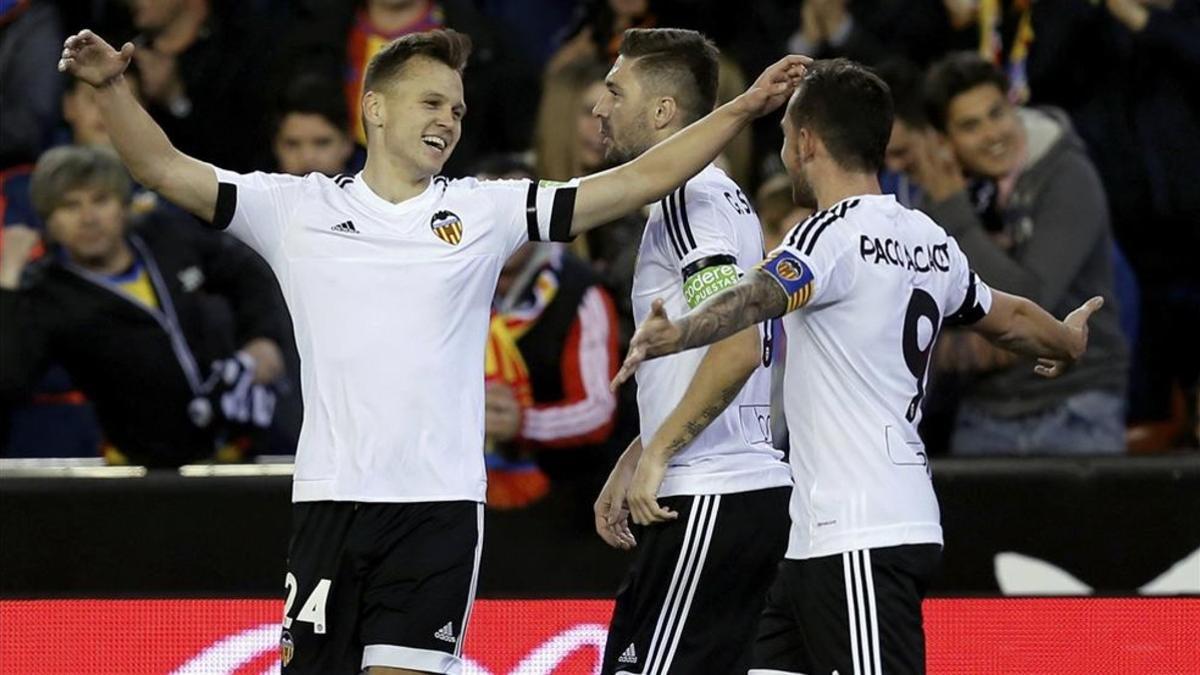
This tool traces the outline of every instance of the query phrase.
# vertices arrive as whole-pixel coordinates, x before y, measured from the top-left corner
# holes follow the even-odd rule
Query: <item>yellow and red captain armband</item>
[[[809,266],[804,263],[799,257],[790,251],[783,249],[775,252],[756,266],[777,281],[788,295],[788,303],[787,312],[793,311],[807,304],[812,295],[814,276]]]

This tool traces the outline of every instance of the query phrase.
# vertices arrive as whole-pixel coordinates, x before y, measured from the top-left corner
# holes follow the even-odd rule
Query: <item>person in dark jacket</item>
[[[131,228],[128,215],[130,179],[116,156],[105,149],[71,146],[47,151],[34,170],[31,188],[33,205],[45,224],[50,246],[47,255],[27,267],[28,252],[38,243],[37,231],[21,226],[6,227],[0,263],[0,400],[18,403],[50,361],[58,362],[94,404],[108,444],[129,461],[152,466],[173,466],[210,457],[231,443],[244,451],[271,423],[276,395],[268,385],[284,373],[279,341],[284,328],[273,280],[266,266],[247,249],[224,237],[154,215]],[[234,317],[221,321],[219,297],[226,299]]]
[[[1048,384],[1012,354],[969,343],[963,350],[975,378],[965,387],[952,442],[953,452],[971,454],[1024,454],[1045,452],[1110,454],[1123,452],[1128,352],[1120,326],[1113,279],[1113,245],[1106,194],[1082,143],[1060,110],[1015,107],[1005,96],[1008,86],[1005,76],[975,53],[964,52],[949,56],[929,70],[925,91],[929,120],[945,138],[928,144],[916,176],[927,196],[923,210],[955,238],[981,278],[994,288],[1032,299],[1059,317],[1092,296],[1104,296],[1106,306],[1093,317],[1089,351],[1069,372]]]

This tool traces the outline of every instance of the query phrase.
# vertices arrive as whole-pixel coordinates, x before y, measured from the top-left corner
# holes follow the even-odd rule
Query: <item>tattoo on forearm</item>
[[[686,421],[683,430],[668,443],[667,450],[669,454],[673,456],[700,434],[725,410],[741,390],[749,376],[741,379],[722,390],[718,395],[718,400],[702,409],[698,417]]]
[[[766,273],[756,269],[752,271],[736,285],[719,293],[678,319],[677,326],[681,332],[680,349],[684,350],[715,343],[753,324],[780,316],[786,312],[788,301],[786,292]]]

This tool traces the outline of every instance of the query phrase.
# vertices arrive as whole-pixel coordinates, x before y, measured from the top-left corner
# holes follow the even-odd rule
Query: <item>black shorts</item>
[[[861,550],[810,559],[783,561],[768,595],[754,648],[751,675],[825,674],[856,675],[901,675],[925,673],[925,649],[921,605],[929,583],[941,562],[941,545],[923,544]]]
[[[281,647],[284,675],[353,675],[370,666],[385,666],[437,673],[459,672],[464,635],[475,593],[482,536],[483,505],[475,502],[365,503],[323,501],[295,503],[285,585],[287,592]]]
[[[742,493],[659,498],[659,504],[679,512],[676,521],[633,529],[637,544],[634,561],[617,595],[601,671],[605,675],[624,672],[649,675],[745,673],[757,621],[777,565],[786,550],[789,527],[788,506],[791,487],[783,487]]]

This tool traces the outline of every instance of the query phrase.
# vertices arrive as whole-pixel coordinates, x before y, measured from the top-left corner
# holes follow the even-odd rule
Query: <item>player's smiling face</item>
[[[982,84],[955,96],[949,104],[946,119],[946,132],[960,162],[969,173],[994,178],[1006,177],[1015,170],[1020,159],[1022,137],[1015,107],[1006,98],[1003,91],[995,84]]]
[[[645,94],[639,80],[632,71],[633,63],[620,56],[605,79],[606,92],[595,105],[592,113],[601,120],[601,133],[606,157],[610,162],[621,163],[638,156],[652,144],[652,133],[649,118],[650,112],[645,104]]]
[[[451,155],[461,135],[462,121],[466,111],[461,77],[458,72],[438,61],[424,57],[413,57],[404,67],[402,71],[383,92],[382,134],[385,152],[395,160],[409,165],[419,179],[438,174]]]

